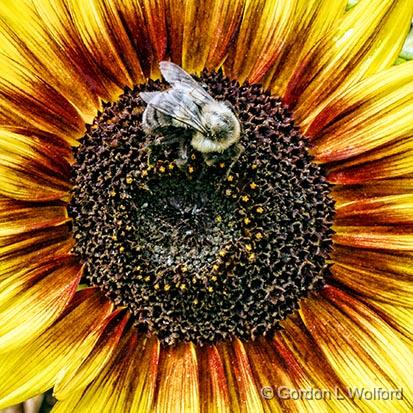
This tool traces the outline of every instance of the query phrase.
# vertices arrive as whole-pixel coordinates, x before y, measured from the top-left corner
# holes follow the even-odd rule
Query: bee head
[[[238,119],[233,111],[227,103],[223,102],[216,102],[216,101],[205,106],[202,114],[205,128],[208,130],[208,138],[216,142],[218,142],[228,147],[240,139],[240,124]]]

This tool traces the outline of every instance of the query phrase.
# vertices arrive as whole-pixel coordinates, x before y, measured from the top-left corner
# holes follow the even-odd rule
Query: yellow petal
[[[13,277],[17,277],[37,267],[38,263],[46,259],[67,254],[73,246],[73,240],[71,237],[71,233],[67,225],[48,228],[24,236],[20,235],[15,237],[3,238],[0,244],[0,280],[9,280]]]
[[[85,45],[81,42],[79,34],[76,30],[71,13],[71,6],[64,0],[51,1],[47,0],[38,1],[34,4],[25,0],[18,0],[11,2],[3,2],[0,9],[2,33],[0,38],[3,53],[0,59],[0,66],[5,80],[12,84],[21,85],[29,72],[32,86],[28,91],[40,91],[42,86],[49,85],[49,89],[55,90],[64,99],[57,99],[55,104],[59,105],[67,99],[80,113],[85,122],[92,120],[100,106],[98,95],[103,96],[105,91],[101,83],[102,73],[97,72],[95,62],[86,54]],[[13,61],[20,69],[20,73],[14,68],[9,68]]]
[[[248,359],[247,351],[244,344],[239,339],[235,339],[230,343],[223,343],[216,346],[223,364],[230,398],[230,407],[234,412],[249,411],[259,413],[264,411],[263,403],[265,402],[256,383],[251,365]]]
[[[372,401],[362,397],[355,397],[354,401],[361,408],[376,411],[385,411],[389,409],[394,411],[407,412],[412,409],[411,386],[410,372],[412,367],[413,354],[411,350],[389,326],[376,314],[369,308],[342,291],[332,287],[325,287],[322,293],[323,297],[302,301],[301,312],[305,325],[329,363],[342,382],[352,390],[356,389],[373,391],[380,388],[386,390],[399,392],[403,391],[403,399],[384,400],[377,397]]]
[[[295,116],[305,130],[308,123],[321,111],[327,102],[360,80],[393,65],[400,51],[408,31],[413,10],[413,0],[372,0],[361,2],[344,16],[337,30],[333,31],[311,50],[293,75],[284,98],[288,104],[296,107]]]
[[[124,311],[119,310],[114,312],[105,320],[106,324],[101,336],[85,359],[79,359],[74,361],[60,372],[56,380],[56,384],[54,388],[54,396],[60,400],[68,398],[72,394],[83,389],[91,382],[95,379],[95,378],[106,365],[112,356],[119,342],[129,317]]]
[[[37,207],[32,204],[20,203],[6,198],[0,199],[0,237],[15,235],[21,233],[28,232],[50,227],[61,224],[67,221],[67,211],[65,206],[59,205],[42,206]]]
[[[34,340],[16,350],[5,353],[0,356],[0,376],[8,379],[0,381],[0,409],[21,402],[52,387],[59,371],[67,366],[71,361],[83,357],[84,353],[89,353],[101,333],[101,322],[112,312],[112,306],[100,293],[93,289],[86,289],[78,293],[58,320],[38,337]]]
[[[339,263],[335,263],[332,268],[332,276],[334,280],[355,292],[359,295],[372,298],[376,300],[391,304],[412,307],[413,309],[413,277],[409,277],[398,274],[394,274],[377,270],[371,271],[359,268],[347,266]]]
[[[10,277],[0,282],[0,318],[2,322],[0,326],[0,353],[10,351],[25,344],[30,340],[39,335],[57,319],[72,298],[80,280],[80,266],[69,256],[63,256],[38,264],[37,269],[27,272],[24,276]]]
[[[352,411],[356,409],[354,401],[346,394],[346,388],[337,376],[322,353],[318,351],[317,344],[307,330],[297,313],[283,322],[283,328],[276,337],[277,351],[280,347],[284,353],[285,365],[290,371],[290,376],[293,377],[295,385],[294,388],[298,390],[314,390],[313,400],[310,393],[309,400],[304,400],[303,410],[323,411],[346,412]],[[324,394],[320,401],[316,397],[320,398],[320,394]]]
[[[409,116],[413,110],[413,99],[411,99],[411,91],[413,87],[413,61],[405,65],[397,66],[364,80],[329,103],[323,111],[313,122],[306,134],[316,139],[312,153],[319,162],[332,162],[356,156],[389,143],[398,139],[407,138],[413,135],[413,128]]]
[[[332,196],[338,204],[343,204],[347,202],[352,202],[361,200],[365,198],[371,198],[398,195],[404,195],[413,192],[413,179],[410,177],[399,177],[401,178],[378,180],[357,185],[337,185],[332,188]]]
[[[153,412],[153,400],[155,396],[156,382],[156,375],[158,367],[159,349],[159,340],[142,337],[138,339],[134,329],[125,335],[117,347],[116,353],[107,365],[84,391],[70,393],[67,399],[58,402],[54,408],[56,413],[67,413],[75,411],[81,413],[89,413],[92,405],[94,411],[101,413],[128,412]],[[180,376],[175,376],[178,380]]]
[[[408,251],[413,249],[413,234],[411,228],[407,227],[388,227],[380,226],[374,227],[352,226],[354,227],[346,226],[340,227],[336,226],[333,228],[336,233],[333,238],[335,243],[345,246],[349,246],[361,248]]]
[[[371,76],[349,88],[329,102],[322,112],[318,114],[304,132],[308,136],[320,140],[314,150],[322,156],[322,149],[332,151],[336,149],[336,160],[341,159],[340,152],[345,153],[344,147],[350,146],[350,130],[354,133],[359,133],[358,128],[364,127],[373,128],[380,120],[380,115],[386,112],[386,121],[388,113],[396,117],[396,112],[401,110],[407,105],[411,104],[409,93],[413,80],[413,62],[409,62],[405,65],[395,66]],[[357,148],[365,146],[365,150],[379,146],[382,141],[375,145],[375,139],[364,136],[351,141]],[[344,143],[339,141],[336,136],[338,127],[346,139]],[[390,121],[386,126],[391,129],[387,133],[394,132]],[[382,140],[387,135],[383,132]],[[368,123],[363,126],[363,122]]]
[[[0,193],[12,198],[31,201],[37,200],[42,201],[56,200],[65,197],[67,192],[70,188],[70,167],[67,160],[62,156],[62,152],[52,146],[48,147],[44,145],[42,139],[35,136],[28,136],[22,135],[6,130],[0,128]]]
[[[413,278],[413,266],[411,265],[413,258],[413,253],[409,251],[405,252],[399,251],[384,251],[362,250],[356,250],[352,247],[347,247],[336,245],[332,252],[332,260],[344,265],[354,267],[375,271],[380,271],[397,274],[401,277]]]
[[[273,65],[263,81],[264,85],[271,89],[273,93],[283,97],[285,93],[287,85],[293,73],[298,70],[301,63],[310,50],[324,38],[328,32],[337,28],[340,22],[340,18],[344,15],[347,0],[338,0],[334,1],[326,0],[298,0],[294,16],[289,23],[290,31],[289,37],[283,37],[283,49],[282,54]]]
[[[395,305],[392,303],[386,303],[372,299],[368,298],[364,298],[364,300],[369,307],[374,309],[386,323],[387,323],[396,331],[400,333],[401,337],[406,339],[406,343],[411,346],[411,344],[413,341],[413,313],[411,308],[404,307]]]
[[[263,77],[277,60],[284,50],[284,39],[289,36],[294,27],[294,15],[297,5],[297,1],[277,1],[247,0],[244,7],[244,11],[239,29],[237,38],[233,47],[230,51],[224,65],[225,71],[229,76],[235,78],[241,83],[247,79],[252,82],[257,82]]]

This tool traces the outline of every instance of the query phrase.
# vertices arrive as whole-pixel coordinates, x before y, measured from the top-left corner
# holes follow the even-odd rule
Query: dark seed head
[[[207,165],[199,152],[190,148],[188,163],[179,168],[174,161],[178,158],[179,144],[153,146],[149,152],[148,146],[154,139],[145,135],[141,127],[141,118],[145,106],[138,93],[142,91],[160,90],[166,86],[160,82],[152,82],[126,91],[117,102],[105,105],[104,112],[98,115],[75,151],[76,164],[73,169],[73,193],[69,209],[76,241],[75,252],[86,265],[85,282],[97,286],[118,305],[126,306],[132,312],[137,327],[157,336],[165,344],[174,344],[181,341],[193,341],[201,344],[234,337],[249,339],[274,333],[280,322],[297,308],[300,300],[313,290],[321,287],[329,271],[326,261],[332,244],[332,225],[334,206],[322,168],[314,163],[307,150],[306,142],[281,100],[264,91],[257,85],[239,84],[224,77],[222,73],[204,72],[200,79],[214,98],[228,101],[233,105],[242,125],[241,144],[245,149],[229,171],[230,160]]]

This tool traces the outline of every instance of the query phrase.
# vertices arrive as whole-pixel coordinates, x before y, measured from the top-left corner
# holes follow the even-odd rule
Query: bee
[[[230,169],[245,149],[239,142],[241,135],[241,126],[232,106],[229,102],[215,100],[201,85],[179,66],[171,62],[161,61],[160,68],[162,75],[172,88],[163,91],[149,92],[141,92],[140,96],[147,105],[142,117],[142,125],[144,132],[152,136],[159,135],[163,137],[154,144],[179,144],[179,158],[175,161],[180,167],[188,161],[188,145],[203,154],[204,161],[209,165],[231,159]]]

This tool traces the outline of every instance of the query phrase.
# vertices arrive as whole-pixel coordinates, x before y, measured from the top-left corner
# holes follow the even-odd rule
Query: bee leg
[[[245,150],[244,146],[239,143],[236,143],[233,148],[234,149],[234,153],[232,157],[231,156],[232,161],[228,168],[226,174],[226,178],[229,175],[232,168],[238,160],[241,155]]]
[[[188,159],[187,150],[187,146],[184,140],[181,139],[180,141],[179,150],[179,158],[176,160],[175,161],[178,167],[182,167],[187,163]]]
[[[217,154],[211,153],[203,153],[203,157],[204,161],[208,166],[212,166],[213,165],[219,161],[219,158],[215,155]]]

